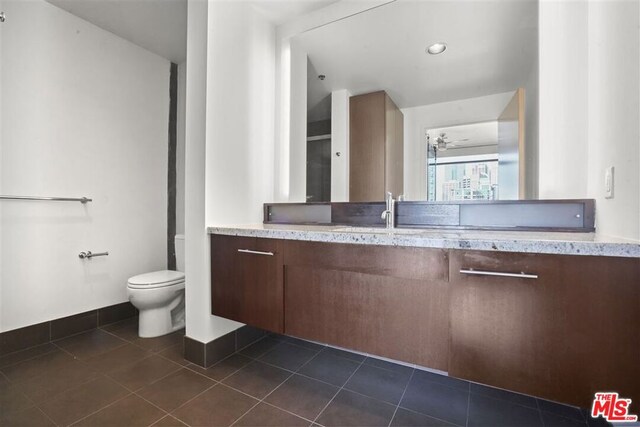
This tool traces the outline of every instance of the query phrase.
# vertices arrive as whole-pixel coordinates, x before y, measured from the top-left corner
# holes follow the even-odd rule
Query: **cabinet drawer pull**
[[[257,251],[246,249],[238,249],[237,251],[242,253],[246,253],[259,255],[274,256],[274,253],[272,252]]]
[[[509,277],[531,279],[537,279],[539,275],[533,274],[528,274],[523,272],[517,273],[511,273],[488,271],[468,269],[461,269],[459,273],[464,274],[473,275],[492,276]]]

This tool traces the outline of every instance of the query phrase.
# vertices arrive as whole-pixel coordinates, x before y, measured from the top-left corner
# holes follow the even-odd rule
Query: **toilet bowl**
[[[130,302],[139,310],[139,326],[138,333],[140,337],[155,337],[168,334],[184,327],[185,323],[185,307],[184,300],[185,276],[183,272],[170,270],[162,270],[138,275],[130,278],[127,283],[127,291]],[[184,247],[184,237],[178,234],[175,239],[176,243],[176,258],[178,269],[182,270],[184,265],[183,251]]]

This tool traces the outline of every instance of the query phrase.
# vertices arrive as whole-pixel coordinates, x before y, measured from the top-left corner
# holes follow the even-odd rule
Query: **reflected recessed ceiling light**
[[[442,53],[447,49],[447,45],[446,44],[442,42],[438,42],[433,44],[426,49],[426,52],[430,54],[435,55]]]

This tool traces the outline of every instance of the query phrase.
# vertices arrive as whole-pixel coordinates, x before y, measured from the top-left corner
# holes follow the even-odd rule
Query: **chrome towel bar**
[[[104,256],[108,256],[109,252],[108,251],[96,253],[92,253],[91,251],[83,251],[78,254],[80,259],[90,259],[93,257]]]
[[[86,197],[75,198],[55,197],[26,196],[18,196],[4,195],[0,195],[0,200],[23,200],[46,201],[67,201],[80,202],[84,204],[93,200]]]
[[[246,249],[238,249],[237,251],[242,253],[246,253],[260,255],[273,256],[274,254],[273,252],[269,252],[257,251]]]
[[[517,273],[511,273],[488,271],[468,269],[461,269],[460,272],[462,274],[475,275],[492,276],[509,277],[531,279],[537,279],[539,275],[533,274],[528,274],[523,272]]]

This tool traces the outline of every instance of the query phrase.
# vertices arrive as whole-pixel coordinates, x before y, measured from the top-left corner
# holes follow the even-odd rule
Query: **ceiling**
[[[187,0],[47,0],[48,2],[65,10],[99,27],[176,63],[180,63],[186,60],[187,10]]]
[[[99,27],[176,63],[180,63],[186,60],[187,23],[187,0],[46,0],[50,3]],[[336,2],[336,0],[254,0],[250,3],[269,19],[275,26],[299,16]]]
[[[273,24],[277,26],[297,17],[311,12],[317,9],[320,9],[338,1],[339,0],[255,0],[251,3],[264,14]]]
[[[525,84],[536,62],[537,50],[537,0],[495,1],[491,0],[459,1],[430,1],[399,0],[301,34],[294,39],[293,44],[305,51],[317,72],[327,76],[322,83],[327,91],[347,89],[354,95],[385,89],[400,108],[411,107],[511,91]],[[429,45],[439,41],[447,42],[449,48],[441,55],[429,55],[424,52]]]
[[[475,147],[494,146],[498,145],[498,121],[491,121],[489,122],[484,122],[454,126],[434,129],[429,129],[427,132],[430,137],[431,142],[434,143],[437,137],[443,133],[446,135],[447,149],[468,148]]]

